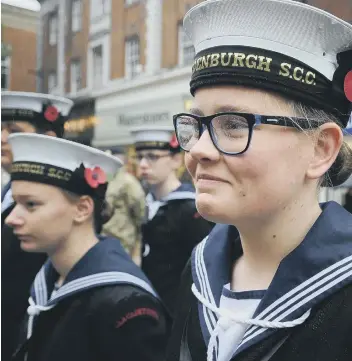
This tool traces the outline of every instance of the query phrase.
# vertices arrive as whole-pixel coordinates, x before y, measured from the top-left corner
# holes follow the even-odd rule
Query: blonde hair
[[[352,150],[348,144],[344,141],[341,147],[337,157],[335,161],[331,167],[328,172],[326,172],[320,181],[318,186],[328,187],[333,185],[331,179],[331,171],[334,170],[334,179],[340,180],[346,180],[352,173]],[[341,121],[334,115],[326,112],[322,110],[307,106],[301,103],[293,102],[292,101],[291,105],[296,115],[307,119],[307,122],[312,123],[312,121],[316,122],[322,125],[329,122],[334,122],[338,125],[343,129]],[[312,131],[315,128],[311,127]]]

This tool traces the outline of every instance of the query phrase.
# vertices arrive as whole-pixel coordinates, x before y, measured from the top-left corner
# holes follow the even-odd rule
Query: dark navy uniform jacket
[[[256,320],[285,322],[303,319],[301,324],[288,328],[266,328],[259,326],[248,326],[240,344],[233,349],[232,361],[330,361],[352,361],[352,215],[334,201],[321,205],[323,211],[300,245],[282,260],[274,277],[259,304],[252,318]],[[167,361],[190,361],[207,360],[207,349],[220,315],[205,306],[204,299],[218,309],[223,286],[230,282],[233,261],[243,253],[237,231],[233,226],[217,225],[208,237],[196,247],[183,276],[173,330],[168,349]],[[191,291],[192,284],[202,297],[203,302],[199,301]],[[216,348],[211,360],[217,360]]]
[[[7,183],[2,192],[2,207],[3,209],[1,217],[1,280],[2,300],[1,304],[2,312],[1,354],[1,359],[5,361],[10,360],[12,354],[15,350],[21,323],[25,315],[28,304],[28,296],[31,285],[36,275],[47,258],[45,254],[23,252],[20,246],[20,241],[14,234],[12,228],[4,224],[5,219],[10,213],[14,207],[14,205],[12,197],[5,197],[11,189],[11,183]]]
[[[179,188],[172,192],[167,196],[159,201],[155,200],[151,194],[147,194],[148,216],[148,220],[142,227],[142,256],[142,269],[148,277],[172,315],[177,297],[181,274],[191,254],[193,248],[211,231],[213,224],[203,219],[197,211],[195,204],[195,192],[193,187],[189,184],[182,184]]]
[[[165,347],[169,333],[170,319],[157,294],[146,277],[125,252],[119,241],[113,238],[101,238],[101,241],[88,251],[69,273],[61,287],[55,290],[55,285],[58,275],[49,260],[41,269],[36,277],[31,290],[28,312],[20,339],[19,347],[14,355],[12,360],[43,361],[114,361],[118,360],[129,361],[163,361],[165,356]]]

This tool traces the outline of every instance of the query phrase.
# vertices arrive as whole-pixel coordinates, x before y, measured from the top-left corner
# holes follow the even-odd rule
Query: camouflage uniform
[[[121,169],[112,181],[109,183],[106,195],[107,202],[112,211],[112,216],[108,222],[103,227],[103,234],[112,236],[120,240],[126,251],[132,256],[136,250],[140,251],[141,237],[141,225],[144,219],[146,206],[145,203],[145,194],[142,187],[137,179],[123,169]]]

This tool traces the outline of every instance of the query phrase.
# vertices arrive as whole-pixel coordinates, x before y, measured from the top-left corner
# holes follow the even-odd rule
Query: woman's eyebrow
[[[251,113],[254,112],[247,107],[230,105],[222,105],[220,106],[216,106],[214,110],[215,110],[216,113],[225,112],[247,112]]]
[[[190,113],[195,115],[204,116],[204,114],[200,109],[196,108],[193,108],[189,109],[189,111]]]
[[[215,106],[214,110],[214,114],[218,113],[227,112],[244,112],[253,113],[253,110],[249,109],[248,107],[244,107],[229,105],[218,105],[220,106]],[[198,115],[200,116],[204,116],[204,112],[198,108],[192,108],[188,111],[192,114]]]

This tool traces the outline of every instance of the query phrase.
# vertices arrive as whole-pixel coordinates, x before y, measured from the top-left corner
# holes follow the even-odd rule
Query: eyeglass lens
[[[234,153],[238,153],[244,151],[247,146],[250,132],[250,128],[247,119],[239,115],[231,114],[223,114],[214,117],[210,124],[212,140],[219,149],[225,152]],[[196,143],[200,137],[200,128],[199,121],[190,115],[180,115],[176,121],[176,129],[180,145],[184,150],[189,151]]]

